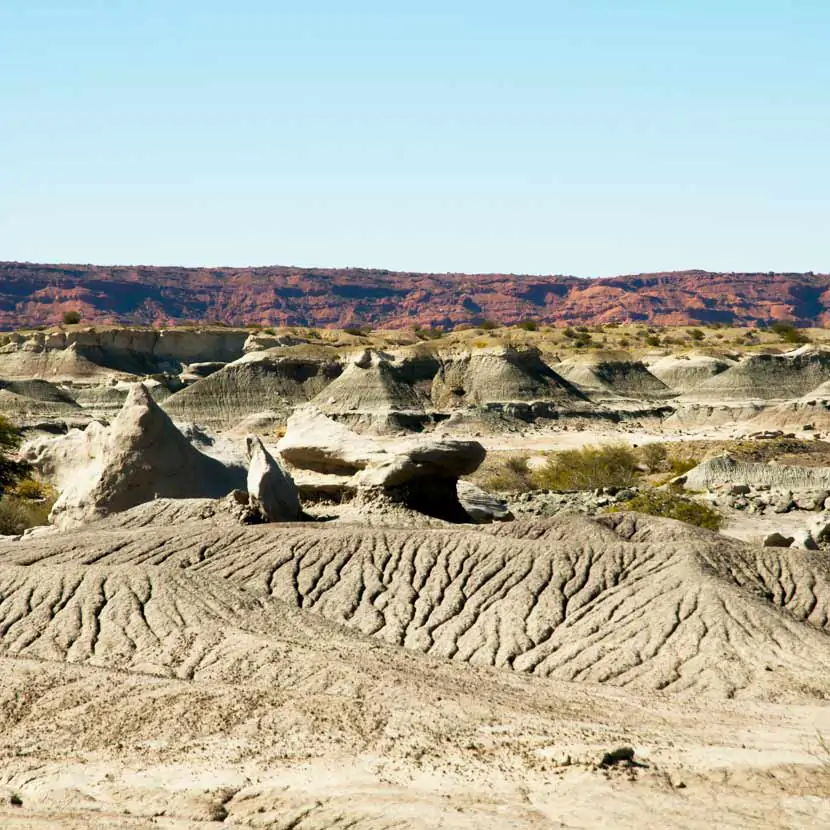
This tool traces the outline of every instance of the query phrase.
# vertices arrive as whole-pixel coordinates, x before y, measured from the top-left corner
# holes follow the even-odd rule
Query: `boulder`
[[[811,511],[822,510],[825,502],[830,495],[827,490],[822,490],[800,494],[795,499],[795,505],[797,509],[802,510]]]
[[[795,506],[793,499],[793,495],[791,491],[785,491],[777,495],[772,502],[773,512],[777,514],[782,514],[790,512]]]
[[[247,493],[257,498],[266,521],[294,521],[300,519],[301,509],[299,494],[292,478],[270,454],[257,436],[249,435],[246,440],[249,465],[247,477]]]
[[[795,532],[793,541],[790,546],[794,548],[810,550],[817,550],[820,548],[809,529],[804,528]]]
[[[88,454],[93,458],[85,469],[81,469],[55,504],[49,519],[60,527],[75,525],[127,509],[156,498],[221,498],[234,489],[244,487],[245,481],[244,469],[227,465],[198,451],[190,443],[153,399],[143,384],[136,384],[131,389],[121,411],[109,429],[100,433],[101,445]]]
[[[825,543],[830,541],[830,514],[823,513],[810,522],[809,529],[812,536],[818,543]]]
[[[457,485],[457,495],[461,505],[473,522],[480,524],[490,523],[496,521],[510,521],[514,518],[505,501],[498,497],[467,481],[459,481]]]
[[[794,541],[794,537],[790,536],[785,536],[778,532],[774,532],[765,536],[763,540],[763,547],[790,547]]]

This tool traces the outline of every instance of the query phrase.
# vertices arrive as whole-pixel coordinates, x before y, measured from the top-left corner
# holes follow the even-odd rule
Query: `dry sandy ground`
[[[745,828],[830,826],[830,682],[828,561],[825,554],[755,549],[671,522],[621,516],[601,522],[572,518],[489,528],[409,529],[287,525],[241,528],[210,512],[208,503],[160,503],[139,508],[78,532],[0,545],[0,791],[3,828],[262,827],[302,830],[329,828]],[[621,746],[634,747],[636,765],[599,766],[603,753]]]

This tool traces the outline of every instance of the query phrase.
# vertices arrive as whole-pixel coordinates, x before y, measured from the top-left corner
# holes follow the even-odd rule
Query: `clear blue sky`
[[[254,0],[0,0],[0,259],[102,263],[369,266],[417,270],[564,273],[586,276],[696,267],[730,270],[830,270],[830,1],[649,0],[347,2]]]

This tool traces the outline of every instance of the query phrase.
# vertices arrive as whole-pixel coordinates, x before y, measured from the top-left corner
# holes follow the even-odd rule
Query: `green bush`
[[[661,344],[660,338],[657,335],[651,334],[646,336],[645,341],[647,345],[654,347],[660,346]]]
[[[515,324],[517,328],[530,332],[534,332],[538,330],[538,323],[533,320],[527,319],[519,322]]]
[[[630,500],[609,508],[608,512],[632,511],[660,517],[674,519],[695,526],[711,530],[717,530],[723,525],[723,517],[716,511],[709,507],[674,493],[655,490],[649,490],[640,493]]]
[[[655,473],[661,471],[668,457],[668,453],[665,445],[659,442],[646,444],[639,448],[638,454],[642,464],[644,465],[649,473]]]
[[[441,329],[436,327],[426,328],[416,327],[414,332],[417,337],[422,340],[434,340],[442,338],[445,332]]]
[[[80,313],[77,311],[68,311],[63,314],[62,320],[64,324],[69,325],[75,325],[80,323],[82,318]]]
[[[478,328],[484,331],[492,331],[498,327],[497,323],[489,319],[485,319],[478,324]]]
[[[14,495],[20,499],[32,501],[36,501],[46,499],[50,494],[50,488],[41,482],[31,478],[26,478],[18,483],[14,489]]]
[[[669,459],[669,467],[674,477],[676,477],[684,474],[695,467],[700,463],[697,459],[687,457],[683,458],[674,456]]]
[[[782,342],[794,344],[802,344],[808,342],[808,337],[791,323],[784,321],[774,322],[770,327],[770,330],[779,336]]]
[[[7,495],[0,498],[0,535],[20,535],[28,528],[48,524],[48,516],[52,506],[51,500],[36,502],[20,499],[14,496]]]
[[[606,487],[626,487],[635,483],[638,459],[633,449],[625,444],[613,444],[605,446],[587,446],[581,449],[558,452],[549,458],[545,466],[535,473],[534,480],[538,487],[555,490],[585,490]]]
[[[701,330],[697,328],[689,330],[688,334],[691,339],[698,342],[705,339],[705,333]]]
[[[534,489],[534,478],[528,466],[526,456],[517,455],[504,458],[496,456],[488,458],[475,478],[477,484],[487,490],[500,492],[517,491],[523,492]]]

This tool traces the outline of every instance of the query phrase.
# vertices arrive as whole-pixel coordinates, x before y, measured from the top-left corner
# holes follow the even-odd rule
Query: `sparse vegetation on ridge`
[[[706,529],[717,531],[723,525],[723,518],[720,513],[704,504],[670,491],[651,489],[641,492],[628,502],[610,507],[607,512],[633,511],[659,517],[672,519]]]

